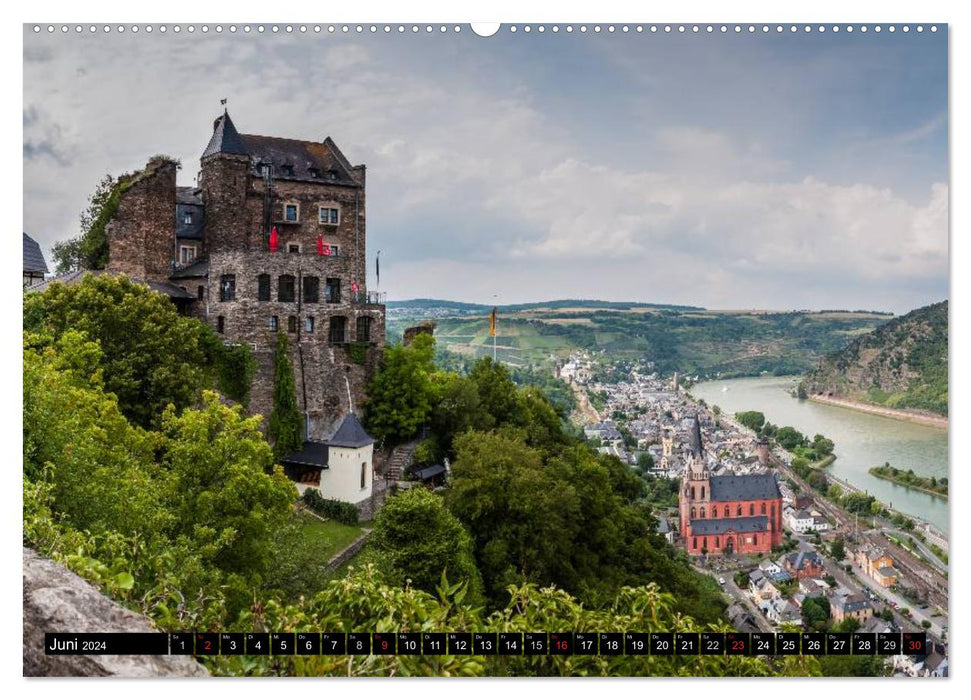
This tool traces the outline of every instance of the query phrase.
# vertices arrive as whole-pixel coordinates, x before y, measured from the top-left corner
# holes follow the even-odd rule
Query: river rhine
[[[918,475],[948,477],[948,450],[947,431],[937,428],[794,398],[789,392],[798,379],[791,377],[759,377],[698,383],[688,391],[697,399],[703,399],[710,406],[717,405],[725,414],[753,410],[761,411],[768,421],[778,426],[791,425],[810,438],[818,432],[834,441],[837,459],[826,470],[903,512],[921,517],[934,524],[945,533],[949,532],[948,501],[876,478],[868,473],[868,468],[889,462],[897,468],[914,470]]]

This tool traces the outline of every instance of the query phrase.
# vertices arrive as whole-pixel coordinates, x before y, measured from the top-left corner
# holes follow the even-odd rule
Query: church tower
[[[710,499],[711,495],[710,482],[711,477],[704,451],[701,435],[699,416],[695,414],[687,451],[687,460],[682,489],[680,516],[683,533],[690,521],[699,518],[703,519],[710,517]]]

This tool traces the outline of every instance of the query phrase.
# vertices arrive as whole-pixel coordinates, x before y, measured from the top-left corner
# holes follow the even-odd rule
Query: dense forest
[[[409,347],[390,346],[370,390],[365,420],[371,433],[392,443],[426,431],[425,459],[451,458],[453,480],[443,496],[418,488],[392,495],[373,522],[366,563],[335,576],[325,570],[313,540],[304,536],[295,488],[276,464],[261,418],[244,410],[253,359],[237,348],[227,347],[204,324],[178,315],[167,299],[123,278],[89,276],[76,285],[52,284],[46,292],[25,297],[23,345],[24,438],[23,497],[24,544],[72,569],[119,602],[151,618],[160,630],[263,631],[331,630],[360,631],[726,629],[721,592],[657,534],[643,480],[613,457],[599,456],[565,429],[562,415],[536,386],[517,386],[503,366],[482,359],[464,373],[445,371],[435,364],[434,338],[420,335]],[[235,675],[814,675],[820,671],[815,659],[795,657],[777,661],[742,657],[215,657],[204,660],[213,673]],[[284,367],[276,373],[282,410],[289,379]]]
[[[909,312],[858,338],[822,359],[805,377],[801,389],[807,394],[822,394],[897,408],[919,409],[943,415],[948,414],[948,302],[944,301]]]

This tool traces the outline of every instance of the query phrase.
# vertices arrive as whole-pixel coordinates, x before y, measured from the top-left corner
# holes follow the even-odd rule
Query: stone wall
[[[163,159],[152,159],[145,169],[131,176],[126,190],[120,194],[118,210],[106,227],[109,252],[108,271],[122,273],[144,280],[167,282],[175,255],[175,199],[177,162]]]
[[[346,547],[331,558],[327,563],[325,568],[329,571],[335,570],[347,563],[352,557],[360,551],[366,543],[371,533],[370,529],[363,532],[363,534]]]
[[[23,547],[23,676],[68,676],[177,677],[208,676],[207,670],[189,656],[125,656],[109,655],[49,656],[44,654],[44,633],[49,632],[159,632],[148,619],[125,608],[105,597],[95,587],[62,566],[41,557],[32,550]]]

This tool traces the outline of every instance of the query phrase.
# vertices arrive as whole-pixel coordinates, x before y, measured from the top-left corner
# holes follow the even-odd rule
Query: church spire
[[[221,153],[241,155],[249,155],[240,136],[228,114],[228,110],[224,110],[224,114],[219,116],[214,123],[212,136],[201,158]]]

